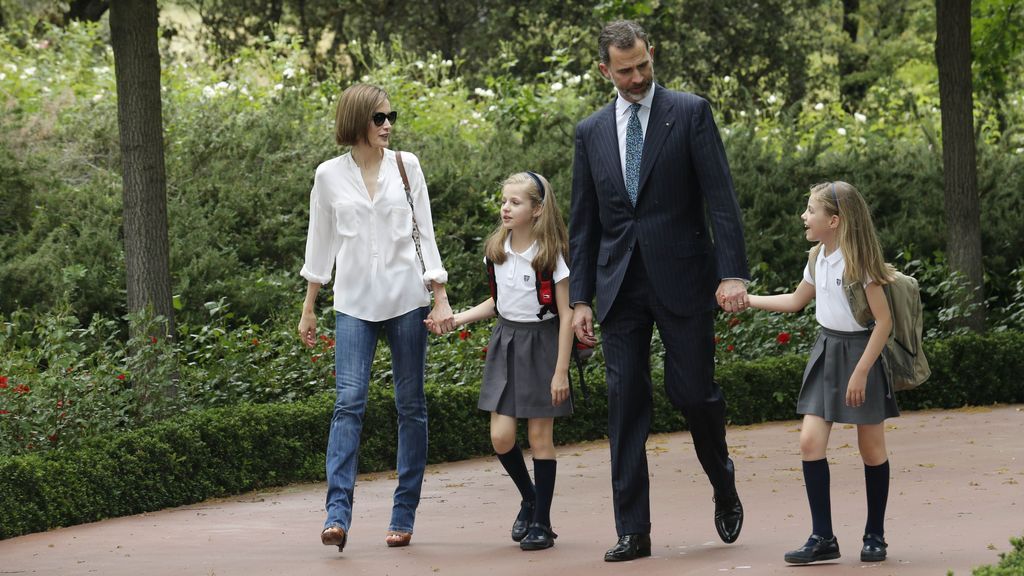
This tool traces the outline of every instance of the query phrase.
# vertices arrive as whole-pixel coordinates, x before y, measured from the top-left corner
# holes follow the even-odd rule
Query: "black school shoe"
[[[885,560],[887,556],[887,544],[883,537],[873,534],[865,534],[863,537],[863,547],[861,551],[860,558],[862,562],[880,562]]]
[[[535,505],[535,501],[528,501],[524,500],[521,504],[521,509],[514,522],[511,531],[511,536],[513,541],[518,542],[522,541],[528,532],[529,526],[534,514]]]
[[[836,536],[826,539],[816,534],[812,534],[801,548],[787,552],[784,556],[785,562],[795,564],[803,564],[827,560],[831,560],[840,558],[840,553]]]
[[[535,522],[530,524],[527,535],[521,540],[520,545],[521,549],[525,551],[546,549],[554,546],[554,539],[558,537],[551,529],[551,527]]]

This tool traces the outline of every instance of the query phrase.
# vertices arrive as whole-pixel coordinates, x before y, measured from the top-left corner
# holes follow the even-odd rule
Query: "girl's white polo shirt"
[[[818,251],[814,278],[811,277],[808,265],[804,270],[804,281],[815,286],[816,312],[816,320],[823,327],[838,331],[851,332],[863,331],[869,329],[856,322],[851,310],[843,288],[843,276],[845,269],[845,260],[841,252],[838,248],[826,257],[823,247]]]
[[[536,279],[532,261],[537,252],[537,245],[535,241],[525,252],[517,253],[511,249],[511,233],[506,239],[504,249],[507,260],[501,264],[495,263],[495,280],[497,284],[497,309],[501,317],[512,321],[523,322],[537,322],[543,320],[537,316],[540,311],[540,305],[537,298]],[[552,277],[556,284],[569,276],[569,268],[560,254]],[[556,315],[548,311],[543,319],[551,318]]]

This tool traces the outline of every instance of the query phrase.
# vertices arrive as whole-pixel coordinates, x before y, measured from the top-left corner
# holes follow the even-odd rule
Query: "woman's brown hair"
[[[365,84],[354,84],[343,92],[338,102],[336,110],[335,137],[337,144],[342,146],[346,145],[351,146],[367,141],[367,132],[369,123],[373,114],[388,97],[387,92],[376,86]]]

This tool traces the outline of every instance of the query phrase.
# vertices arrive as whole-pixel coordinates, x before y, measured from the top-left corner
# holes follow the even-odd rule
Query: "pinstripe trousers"
[[[725,400],[720,388],[714,380],[714,312],[708,311],[692,316],[674,315],[660,303],[649,281],[639,248],[635,247],[620,290],[601,326],[607,379],[613,498],[617,535],[646,534],[651,530],[650,515],[649,476],[645,445],[649,434],[653,410],[650,353],[653,328],[657,327],[665,349],[665,389],[670,400],[687,420],[698,458],[717,494],[735,494],[735,475],[725,438]]]

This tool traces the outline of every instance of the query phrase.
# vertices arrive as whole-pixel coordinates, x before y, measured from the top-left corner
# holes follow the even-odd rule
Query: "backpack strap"
[[[808,253],[808,265],[809,273],[811,277],[813,282],[815,279],[816,264],[817,258],[821,248],[821,244],[820,243],[811,248],[811,249]]]
[[[539,319],[543,319],[548,312],[558,315],[555,294],[555,285],[552,271],[542,272],[535,271],[535,280],[538,303],[541,307],[537,315]]]
[[[493,261],[485,256],[485,262],[488,284],[491,297],[494,303],[495,309],[497,312],[497,283],[496,279],[495,266]]]

